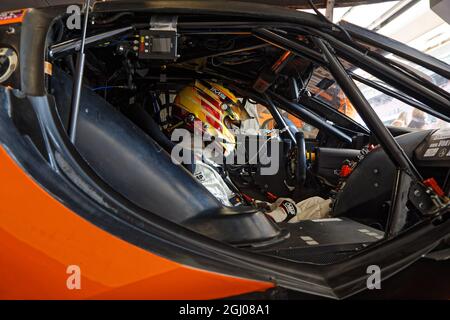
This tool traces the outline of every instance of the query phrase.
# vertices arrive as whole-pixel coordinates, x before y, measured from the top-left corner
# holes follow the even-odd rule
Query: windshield
[[[424,112],[365,84],[355,81],[355,82],[374,110],[385,125],[392,126],[415,129],[434,129],[450,127],[449,123]],[[324,69],[318,68],[315,72],[308,86],[309,91],[318,98],[332,106],[364,126],[366,125],[342,90],[333,80]],[[442,77],[426,69],[409,64],[410,67],[416,67],[419,74],[446,91],[450,91],[450,80]],[[377,79],[360,69],[356,69],[354,73],[368,80],[380,83]],[[447,57],[450,61],[450,52]]]

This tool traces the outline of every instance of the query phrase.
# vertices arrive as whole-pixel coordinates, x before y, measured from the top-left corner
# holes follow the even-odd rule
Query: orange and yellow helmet
[[[224,147],[226,152],[230,152],[235,146],[235,137],[231,130],[234,125],[239,126],[243,114],[240,102],[232,92],[221,85],[213,82],[198,80],[193,84],[189,85],[182,89],[177,95],[173,104],[181,109],[185,118],[191,117],[191,121],[200,121],[203,126],[203,132],[212,137],[219,138],[220,144]]]

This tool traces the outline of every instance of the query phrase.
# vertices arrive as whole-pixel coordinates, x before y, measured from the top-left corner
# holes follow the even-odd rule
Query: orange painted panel
[[[27,9],[19,9],[17,10],[4,12],[0,12],[0,25],[12,24],[17,23],[21,23],[23,20],[27,11]]]
[[[234,277],[188,267],[153,254],[118,238],[99,228],[77,215],[49,194],[21,169],[6,152],[0,147],[0,202],[2,206],[0,212],[0,280],[0,299],[205,299],[225,297],[256,291],[262,291],[274,286],[270,283]],[[68,289],[66,283],[68,276],[66,270],[69,265],[76,265],[80,267],[81,275],[81,289]]]

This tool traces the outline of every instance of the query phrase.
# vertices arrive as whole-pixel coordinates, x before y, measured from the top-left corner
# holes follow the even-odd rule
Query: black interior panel
[[[168,153],[151,138],[101,97],[87,88],[83,88],[81,97],[80,110],[77,127],[76,147],[85,160],[100,177],[113,188],[140,207],[172,221],[184,225],[201,233],[205,233],[216,239],[236,244],[263,241],[277,241],[283,236],[276,224],[253,208],[224,208],[214,196],[204,187],[184,168],[173,163]],[[71,77],[56,69],[52,83],[53,91],[58,108],[63,120],[67,118],[70,102],[68,93],[72,86]]]
[[[328,218],[330,219],[309,220],[303,221],[293,224],[284,224],[283,227],[289,231],[290,237],[282,243],[276,244],[267,248],[259,249],[258,251],[268,255],[280,257],[291,260],[321,264],[335,263],[345,259],[354,254],[368,245],[383,238],[384,234],[382,231],[367,226],[346,218]]]

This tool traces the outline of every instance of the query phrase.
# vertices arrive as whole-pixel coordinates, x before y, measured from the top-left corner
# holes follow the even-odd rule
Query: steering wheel
[[[306,151],[305,140],[303,132],[299,131],[298,130],[295,134],[296,146],[296,164],[295,177],[297,186],[304,186],[306,179],[307,162],[306,155]]]
[[[298,130],[294,123],[288,118],[284,117],[285,122],[289,127],[294,136],[297,145],[293,149],[294,153],[291,159],[292,161],[292,165],[288,165],[288,176],[290,176],[292,180],[291,180],[295,185],[300,187],[304,186],[306,179],[307,164],[305,140],[303,132]],[[264,121],[261,127],[266,129],[273,129],[276,125],[272,124],[272,128],[269,126],[275,120],[272,118]]]

